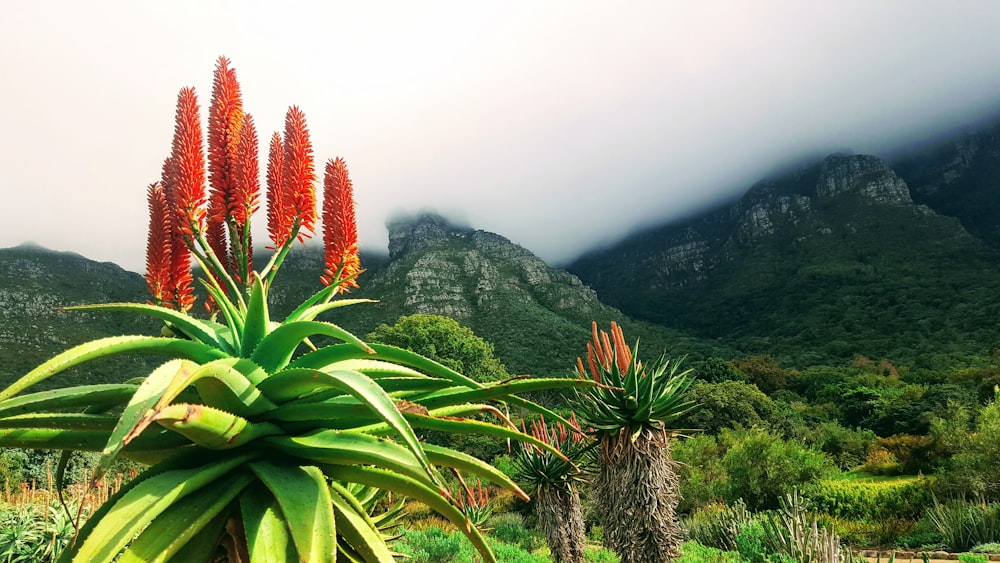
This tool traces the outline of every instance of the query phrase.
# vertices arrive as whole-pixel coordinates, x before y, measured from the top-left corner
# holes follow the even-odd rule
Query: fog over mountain
[[[293,4],[216,2],[135,3],[122,0],[97,0],[85,3],[13,3],[5,7],[0,42],[0,70],[6,81],[0,96],[0,248],[28,241],[142,271],[146,220],[145,186],[156,179],[171,140],[176,93],[183,86],[196,86],[203,108],[208,104],[213,66],[220,54],[231,58],[262,139],[281,128],[286,107],[297,103],[307,114],[319,168],[328,157],[344,156],[355,182],[362,245],[381,250],[387,246],[386,218],[429,208],[481,229],[501,233],[555,264],[646,225],[689,214],[735,194],[777,169],[837,150],[890,156],[896,150],[1000,113],[1000,3],[988,0],[871,3],[859,0],[811,2],[613,3],[608,1],[469,3],[456,1],[367,5],[312,1]],[[264,217],[258,217],[256,238],[265,242]]]

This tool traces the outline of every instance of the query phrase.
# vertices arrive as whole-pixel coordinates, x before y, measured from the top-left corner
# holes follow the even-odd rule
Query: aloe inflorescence
[[[286,115],[284,134],[272,135],[266,171],[267,220],[273,253],[263,268],[255,271],[249,220],[261,203],[256,133],[252,118],[244,112],[234,68],[223,57],[216,67],[205,161],[197,97],[193,88],[180,90],[172,149],[158,181],[149,186],[150,228],[146,277],[150,302],[89,305],[69,309],[123,312],[149,316],[165,323],[161,336],[116,336],[81,344],[53,357],[0,392],[0,447],[101,451],[95,482],[120,455],[151,465],[92,514],[60,561],[262,561],[394,561],[384,528],[389,516],[372,514],[371,489],[423,501],[461,529],[489,562],[496,559],[441,477],[442,469],[468,474],[528,498],[513,481],[486,463],[456,450],[422,443],[414,429],[480,434],[521,441],[556,454],[552,445],[518,430],[500,415],[496,424],[466,417],[481,413],[501,413],[488,403],[502,400],[557,418],[557,414],[516,396],[518,392],[591,385],[572,379],[528,379],[484,385],[420,355],[393,347],[366,343],[321,315],[369,300],[341,298],[360,274],[351,180],[343,159],[327,163],[322,204],[325,248],[324,271],[316,273],[325,285],[280,321],[272,320],[267,297],[289,248],[313,234],[317,220],[313,155],[304,113],[294,105]],[[120,382],[26,393],[33,385],[75,366],[118,354],[155,354],[171,358],[147,375],[123,374]],[[194,317],[193,260],[202,271],[209,319]]]

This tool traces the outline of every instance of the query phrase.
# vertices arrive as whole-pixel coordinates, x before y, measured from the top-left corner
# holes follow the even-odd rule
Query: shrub
[[[523,516],[517,513],[509,512],[494,515],[487,522],[487,527],[491,529],[491,536],[498,541],[517,546],[526,551],[531,552],[541,547],[543,540],[540,534],[533,529],[526,528]]]
[[[1000,504],[975,503],[962,500],[957,500],[941,504],[936,502],[928,512],[928,517],[942,536],[946,545],[953,551],[967,551],[976,545],[989,543],[1000,542]]]
[[[677,561],[677,563],[740,563],[740,555],[732,551],[724,551],[716,548],[703,545],[696,541],[688,541],[682,545],[682,555]]]
[[[817,511],[843,518],[869,521],[894,517],[915,520],[928,508],[933,505],[932,489],[933,479],[921,476],[886,480],[825,480],[819,481],[805,488],[804,493]]]
[[[768,432],[756,429],[746,433],[741,433],[723,457],[723,466],[728,476],[728,499],[742,498],[751,510],[774,508],[778,506],[780,498],[794,489],[822,478],[832,472],[834,468],[828,458],[821,452],[807,448],[795,441],[786,441]]]

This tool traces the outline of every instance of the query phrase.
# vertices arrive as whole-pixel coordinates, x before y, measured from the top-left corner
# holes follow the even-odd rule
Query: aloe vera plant
[[[150,302],[87,305],[69,309],[147,315],[165,323],[161,336],[117,336],[80,344],[53,357],[0,392],[0,447],[101,451],[94,482],[122,455],[151,465],[92,514],[59,561],[215,561],[394,561],[384,528],[396,513],[371,515],[371,488],[422,501],[459,527],[487,561],[495,561],[492,552],[445,485],[440,473],[444,469],[470,474],[527,498],[515,483],[485,462],[453,449],[421,443],[414,429],[480,434],[523,441],[551,451],[551,446],[514,428],[490,402],[505,401],[556,417],[554,413],[516,396],[518,392],[581,386],[572,379],[529,379],[482,385],[436,362],[398,348],[367,343],[319,316],[366,300],[342,298],[360,274],[352,186],[343,160],[331,160],[326,167],[323,204],[325,267],[320,279],[327,284],[280,321],[272,320],[267,296],[289,247],[312,232],[316,218],[312,149],[302,112],[294,107],[287,112],[284,135],[273,135],[267,170],[268,229],[275,253],[260,271],[254,271],[249,219],[261,199],[256,134],[251,117],[243,111],[238,82],[228,60],[221,58],[216,68],[208,131],[210,191],[207,195],[198,103],[193,88],[180,90],[172,153],[163,166],[162,179],[148,188],[151,221],[147,261]],[[122,382],[30,392],[32,386],[70,368],[117,354],[154,354],[171,358],[147,375],[123,374]],[[210,318],[193,317],[192,260],[202,268]],[[463,417],[481,412],[497,415],[498,424]]]

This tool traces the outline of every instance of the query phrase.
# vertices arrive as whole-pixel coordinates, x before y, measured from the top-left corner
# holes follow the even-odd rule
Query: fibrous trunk
[[[675,515],[679,499],[679,482],[675,469],[676,463],[671,459],[669,437],[666,433],[645,429],[635,439],[626,432],[602,435],[600,446],[600,472],[596,484],[597,499],[601,511],[605,546],[619,554],[623,563],[656,563],[669,562],[680,556],[680,547],[683,540],[683,531]]]
[[[553,557],[557,563],[584,563],[585,534],[581,503],[578,491],[574,488],[563,489],[553,488],[540,491],[535,497],[536,513]]]

